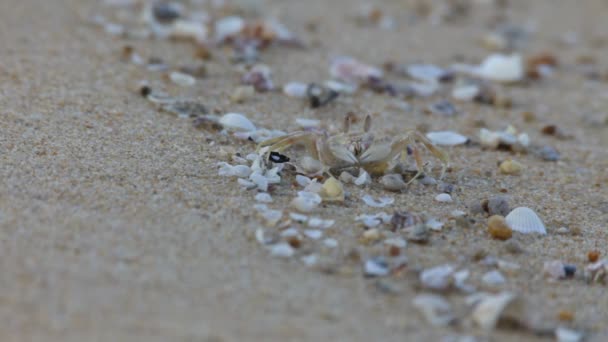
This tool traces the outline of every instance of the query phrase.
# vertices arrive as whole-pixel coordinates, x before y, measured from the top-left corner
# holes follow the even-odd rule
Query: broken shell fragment
[[[426,136],[433,144],[437,145],[450,146],[454,146],[467,143],[469,139],[466,137],[458,133],[450,131],[439,131],[435,132],[427,132]]]
[[[344,190],[340,181],[333,177],[330,177],[324,182],[320,192],[320,195],[324,201],[333,202],[340,202],[344,201]]]
[[[452,285],[454,280],[452,276],[454,272],[454,267],[450,265],[441,265],[422,271],[420,275],[420,281],[424,287],[429,289],[441,291],[446,290]]]
[[[494,54],[487,57],[476,70],[475,74],[480,77],[488,80],[507,83],[511,83],[519,81],[523,79],[525,75],[525,70],[522,56],[517,54],[509,55]]]
[[[448,203],[453,201],[451,195],[450,195],[447,193],[441,193],[435,197],[435,201],[439,202]]]
[[[508,292],[503,292],[496,295],[483,295],[481,299],[479,300],[472,313],[472,318],[473,322],[483,329],[488,330],[492,330],[502,321],[508,321],[521,324],[525,321],[524,314],[524,307],[522,299],[515,294]]]
[[[394,198],[386,196],[381,197],[377,200],[375,200],[372,196],[368,195],[363,195],[362,199],[365,203],[366,204],[372,207],[379,208],[381,208],[390,205],[394,203]]]
[[[192,76],[185,73],[174,71],[169,74],[169,76],[170,80],[174,83],[181,86],[187,87],[192,86],[196,84],[196,79]]]
[[[311,212],[318,207],[318,206],[322,201],[321,197],[315,193],[303,191],[299,191],[297,197],[293,199],[291,203],[294,208],[303,213]]]
[[[509,175],[514,175],[519,174],[524,167],[523,164],[511,159],[508,159],[499,164],[499,168],[501,173]]]
[[[454,319],[449,302],[439,295],[429,294],[422,294],[415,297],[413,301],[414,307],[418,309],[428,323],[434,326],[445,326],[451,323]]]
[[[532,209],[525,207],[519,207],[512,210],[505,218],[507,225],[514,231],[526,234],[533,233],[544,235],[546,234],[546,230],[543,223],[539,217]]]
[[[250,131],[255,131],[256,129],[255,125],[246,117],[244,115],[237,113],[227,113],[220,118],[219,122],[225,129],[233,131],[241,131],[245,132]]]
[[[371,79],[380,79],[384,76],[382,70],[373,66],[365,64],[351,57],[337,57],[330,63],[330,73],[332,77],[350,84],[366,83]]]
[[[289,82],[283,86],[283,93],[287,95],[288,96],[298,98],[306,98],[307,96],[307,92],[309,85],[305,83],[299,82]]]

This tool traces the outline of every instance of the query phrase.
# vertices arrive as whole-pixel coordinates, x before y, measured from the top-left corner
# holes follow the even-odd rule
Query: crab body
[[[409,131],[401,136],[394,138],[377,138],[370,132],[371,124],[371,117],[367,116],[364,125],[364,130],[360,132],[349,132],[351,119],[349,115],[345,120],[344,132],[329,136],[320,133],[304,131],[299,131],[261,142],[259,147],[269,147],[268,151],[280,152],[294,145],[303,145],[308,155],[321,164],[321,173],[332,173],[343,169],[356,167],[363,169],[372,175],[383,175],[387,170],[391,161],[400,155],[403,157],[410,152],[407,146],[414,146],[417,141],[421,142],[432,154],[440,160],[443,166],[441,177],[444,173],[449,161],[447,153],[435,146],[424,136],[416,131]],[[423,165],[421,157],[417,149],[412,147],[411,152],[415,159],[419,176],[423,171]]]

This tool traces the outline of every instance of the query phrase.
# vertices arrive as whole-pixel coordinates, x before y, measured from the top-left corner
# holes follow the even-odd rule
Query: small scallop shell
[[[437,145],[452,146],[458,145],[466,143],[469,139],[467,137],[455,132],[449,131],[438,131],[436,132],[430,132],[426,134],[427,138],[433,143]]]
[[[219,122],[225,129],[235,131],[255,131],[256,129],[255,125],[246,117],[244,115],[237,113],[227,113],[220,118]]]
[[[526,234],[531,233],[537,233],[542,235],[546,235],[546,230],[544,224],[538,216],[532,209],[525,207],[518,207],[511,211],[505,218],[507,225],[514,231]]]

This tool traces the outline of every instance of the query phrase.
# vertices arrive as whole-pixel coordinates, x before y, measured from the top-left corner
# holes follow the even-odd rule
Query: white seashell
[[[320,120],[303,118],[297,118],[296,120],[296,124],[303,128],[318,128],[320,125]]]
[[[386,244],[390,246],[394,246],[400,248],[405,248],[407,244],[406,240],[402,238],[398,237],[393,237],[395,238],[390,238],[383,240],[384,244]]]
[[[245,22],[243,18],[236,16],[228,16],[216,21],[214,30],[215,34],[215,38],[216,42],[220,43],[224,41],[228,37],[236,35],[242,31],[245,26]]]
[[[219,123],[226,129],[232,131],[240,131],[244,132],[255,131],[256,129],[255,125],[246,117],[244,115],[237,113],[228,113],[219,118]]]
[[[446,326],[454,319],[449,302],[439,295],[427,294],[422,294],[415,297],[413,301],[414,307],[418,309],[429,324],[436,326]]]
[[[221,162],[217,164],[220,166],[218,173],[221,176],[230,176],[242,178],[248,177],[251,173],[251,169],[247,166],[243,165],[237,165],[233,166],[225,162]]]
[[[321,230],[313,229],[308,229],[303,231],[303,234],[309,238],[314,240],[318,240],[319,239],[323,236],[323,232]]]
[[[455,132],[449,131],[438,131],[434,132],[427,132],[426,136],[433,144],[437,145],[450,146],[454,146],[466,143],[469,139],[467,137]]]
[[[258,212],[260,215],[265,221],[269,226],[275,226],[282,217],[283,215],[282,211],[278,210],[274,210],[269,209]]]
[[[517,54],[510,55],[510,56],[498,54],[494,54],[487,57],[476,70],[477,76],[493,81],[509,83],[519,81],[524,78],[525,72],[523,62],[521,55]]]
[[[566,278],[566,272],[564,263],[558,260],[548,261],[544,262],[543,267],[543,272],[544,276],[554,280],[562,279]]]
[[[426,288],[434,290],[445,290],[449,288],[452,284],[453,280],[452,275],[454,272],[454,267],[450,265],[441,265],[432,268],[423,270],[420,275],[420,280],[423,286]]]
[[[425,226],[432,230],[438,231],[442,228],[444,224],[440,221],[434,218],[431,218],[425,222]]]
[[[338,246],[338,241],[332,238],[327,238],[323,240],[323,243],[326,247],[330,248],[334,248]]]
[[[309,220],[307,215],[305,215],[297,213],[290,213],[289,215],[292,220],[303,223]]]
[[[406,68],[407,75],[413,78],[421,81],[433,83],[439,82],[445,77],[449,75],[447,71],[434,65],[430,64],[414,64],[410,65]]]
[[[479,300],[472,313],[472,318],[473,322],[483,329],[488,330],[494,329],[499,321],[503,319],[513,320],[520,323],[525,321],[523,313],[523,303],[521,299],[513,293],[507,292],[503,292],[496,295],[485,295]]]
[[[292,247],[287,243],[280,243],[270,247],[270,253],[272,256],[281,257],[292,257],[295,252],[294,248]]]
[[[246,189],[252,189],[257,187],[256,184],[246,179],[240,178],[237,181],[238,183]]]
[[[326,229],[330,228],[336,222],[333,220],[327,220],[321,219],[317,217],[310,218],[307,223],[309,227],[313,228],[317,228]]]
[[[353,94],[357,91],[358,87],[358,86],[353,84],[349,84],[333,80],[329,80],[324,83],[324,84],[327,88],[336,92],[344,94]]]
[[[377,78],[379,79],[383,77],[383,71],[380,69],[373,66],[362,63],[351,57],[337,57],[330,63],[330,74],[332,77],[350,84],[357,84],[361,82],[366,82],[371,78]]]
[[[191,39],[199,43],[203,43],[207,40],[208,36],[208,31],[206,27],[203,23],[191,20],[176,20],[173,24],[169,33],[171,37],[178,38]]]
[[[480,88],[476,85],[465,85],[461,86],[458,86],[453,89],[451,94],[454,99],[461,101],[472,101],[480,92]]]
[[[306,98],[307,96],[308,84],[300,82],[289,82],[283,86],[283,93],[288,96],[298,98]]]
[[[359,174],[359,176],[354,180],[354,184],[358,186],[363,186],[371,183],[371,177],[364,169],[360,169]]]
[[[390,205],[394,203],[394,198],[385,196],[384,197],[380,197],[377,202],[372,196],[368,195],[364,195],[362,198],[365,204],[369,205],[369,206],[377,208],[381,208]]]
[[[411,82],[410,84],[409,82],[409,88],[413,91],[416,96],[423,97],[429,97],[436,93],[440,88],[439,84],[433,83],[432,83]]]
[[[256,201],[264,203],[270,203],[273,201],[271,196],[267,193],[258,193],[257,195],[256,193],[255,199]]]
[[[558,342],[579,342],[583,340],[584,334],[580,332],[563,327],[562,328],[561,326],[556,329],[555,333],[557,341]]]
[[[169,76],[170,80],[174,83],[178,85],[186,87],[195,85],[196,84],[196,80],[193,76],[180,72],[174,71],[169,74]]]
[[[318,260],[318,256],[314,254],[309,254],[311,255],[304,256],[300,259],[306,266],[310,267],[314,266],[317,262]]]
[[[300,191],[297,197],[293,199],[291,203],[294,208],[301,212],[306,213],[310,212],[317,208],[322,201],[321,197],[317,194],[312,192]]]
[[[255,233],[256,240],[261,244],[263,245],[267,245],[271,243],[273,243],[274,239],[272,237],[268,236],[266,236],[265,232],[262,228],[258,228]]]
[[[532,209],[525,207],[519,207],[512,210],[505,218],[507,225],[514,231],[520,232],[526,234],[533,233],[537,233],[542,235],[546,235],[546,230],[544,224],[538,216]]]
[[[373,258],[365,261],[364,266],[364,272],[366,276],[370,276],[374,277],[385,276],[390,273],[389,265],[384,259],[380,258]]]
[[[264,192],[268,191],[268,187],[269,183],[267,178],[263,175],[257,171],[252,173],[249,177],[250,180],[257,186],[260,191]]]
[[[453,201],[451,195],[450,195],[446,193],[441,193],[435,197],[435,200],[439,202],[448,203]]]
[[[506,281],[505,277],[498,271],[497,270],[493,270],[486,273],[482,276],[482,282],[483,282],[488,285],[493,286],[498,286],[504,284]]]
[[[319,194],[321,191],[323,187],[323,184],[319,183],[316,179],[314,179],[302,190],[304,191]]]
[[[300,235],[297,229],[295,228],[290,228],[283,230],[280,235],[282,237],[288,238],[289,237],[299,237]]]
[[[382,220],[376,215],[368,215],[362,214],[364,215],[360,215],[355,218],[356,221],[361,221],[366,227],[371,228],[375,227],[381,224]]]
[[[305,176],[301,175],[296,175],[296,183],[300,186],[305,187],[311,183],[311,179]]]

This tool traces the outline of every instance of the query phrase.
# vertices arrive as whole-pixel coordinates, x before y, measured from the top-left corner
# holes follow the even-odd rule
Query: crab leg
[[[408,145],[414,145],[416,141],[420,141],[435,157],[441,161],[442,165],[442,170],[439,178],[442,179],[449,164],[449,155],[444,151],[436,146],[423,135],[416,131],[410,131],[404,136],[392,143],[390,157],[391,158],[401,153],[406,149]],[[414,146],[412,149],[418,172],[410,181],[411,182],[419,176],[423,171],[423,164],[421,156],[418,150]]]

